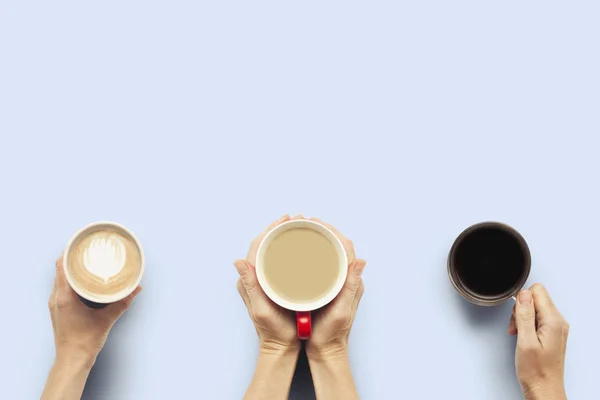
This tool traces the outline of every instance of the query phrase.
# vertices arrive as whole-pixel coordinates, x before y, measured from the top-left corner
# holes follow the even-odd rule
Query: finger
[[[353,303],[353,311],[355,314],[357,310],[361,300],[364,293],[364,283],[362,279],[361,278],[358,290]]]
[[[138,286],[131,294],[122,300],[121,301],[125,310],[129,309],[131,306],[136,297],[140,294],[142,290],[142,286]]]
[[[247,308],[250,309],[250,305],[248,300],[246,291],[241,280],[241,278],[239,278],[236,286],[239,294]]]
[[[246,258],[249,262],[254,263],[256,258],[256,253],[260,244],[266,235],[273,229],[277,226],[281,224],[290,220],[290,217],[287,213],[278,220],[272,223],[257,237],[253,240],[251,244]]]
[[[251,245],[251,252],[253,248],[255,251],[256,249],[260,243],[269,232],[277,226],[281,224],[290,220],[290,215],[286,214],[279,219],[271,223],[259,236],[254,239]]]
[[[553,303],[551,298],[547,290],[543,285],[539,283],[535,283],[530,289],[534,300],[535,309],[538,321],[541,323],[547,322],[552,317],[556,310]]]
[[[56,298],[57,288],[56,279],[55,279],[53,287],[48,303],[48,307],[51,309],[55,306],[56,302]]]
[[[56,276],[55,285],[58,292],[64,292],[70,289],[68,282],[65,275],[63,261],[63,255],[56,260]]]
[[[323,225],[333,232],[343,243],[347,253],[348,259],[349,264],[353,263],[356,259],[354,248],[352,241],[348,239],[338,230],[333,226],[317,218],[311,218],[311,220]]]
[[[333,232],[333,233],[341,239],[346,239],[346,237],[332,225],[319,219],[320,218],[312,217],[314,218],[310,218],[310,220],[314,221],[322,225],[323,225]]]
[[[241,259],[236,259],[233,264],[237,271],[240,277],[241,277],[247,273],[248,271],[248,266],[246,261]]]
[[[518,337],[517,342],[520,346],[527,347],[540,345],[537,335],[536,328],[535,308],[534,301],[532,294],[529,290],[524,290],[518,293],[515,316],[515,321],[518,332]]]
[[[366,261],[362,260],[357,260],[348,267],[348,274],[344,286],[342,290],[343,294],[343,298],[342,301],[347,303],[352,307],[360,287],[362,273],[366,265]]]
[[[301,214],[299,214],[291,218],[291,220],[301,220],[306,218]]]
[[[513,315],[511,315],[508,329],[508,333],[512,336],[518,335],[517,334],[518,332],[516,327],[515,316]]]
[[[268,226],[263,233],[263,237],[265,235],[274,228],[282,223],[287,221],[290,220],[290,216],[288,214],[284,214],[281,218],[276,221],[275,221]]]
[[[252,308],[261,304],[267,301],[266,296],[259,284],[255,269],[245,260],[238,259],[234,263],[234,265],[238,271],[242,284],[247,296],[248,303]]]
[[[516,302],[515,304],[512,308],[512,311],[511,316],[509,322],[508,332],[511,336],[515,336],[517,333],[516,322],[515,322]],[[516,301],[516,296],[515,299]]]
[[[106,308],[109,313],[114,314],[114,317],[117,318],[119,317],[126,311],[130,308],[134,300],[139,294],[142,290],[142,286],[138,286],[130,295],[123,299],[117,302],[110,305]]]

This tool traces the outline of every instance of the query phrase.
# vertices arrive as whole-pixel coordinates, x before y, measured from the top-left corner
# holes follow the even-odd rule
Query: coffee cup
[[[346,279],[348,266],[348,258],[341,240],[329,229],[323,225],[311,220],[292,220],[277,226],[267,233],[257,249],[256,270],[258,281],[264,292],[273,302],[282,307],[296,312],[297,333],[300,339],[309,339],[312,332],[312,312],[330,303],[340,292]],[[305,262],[305,268],[286,269],[286,261],[280,262],[276,260],[278,254],[298,256],[291,262]],[[289,283],[295,293],[289,291],[285,294],[285,281],[292,279]],[[300,293],[305,289],[307,296]],[[290,249],[284,246],[295,247]]]
[[[63,268],[68,283],[85,305],[91,308],[103,308],[128,296],[139,286],[144,273],[145,266],[144,254],[141,244],[136,235],[124,226],[115,222],[105,221],[99,221],[88,225],[75,233],[68,243],[63,255]]]
[[[464,230],[455,240],[448,255],[447,267],[450,280],[458,292],[467,300],[474,304],[484,306],[493,306],[515,297],[525,284],[531,270],[531,256],[529,248],[524,238],[517,230],[510,226],[499,222],[483,222],[471,226]]]

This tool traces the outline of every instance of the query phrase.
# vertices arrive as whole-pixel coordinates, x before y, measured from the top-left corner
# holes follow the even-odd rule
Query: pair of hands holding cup
[[[271,301],[259,284],[255,268],[258,249],[260,244],[269,231],[282,223],[292,220],[305,219],[301,214],[291,218],[287,214],[272,224],[252,242],[246,259],[235,260],[234,264],[240,276],[237,283],[238,290],[248,310],[249,315],[255,326],[259,339],[261,350],[276,352],[292,349],[300,350],[300,342],[297,335],[296,318],[293,312],[280,307]],[[361,276],[366,264],[364,260],[356,259],[353,244],[332,226],[315,218],[310,220],[320,223],[332,231],[342,243],[348,258],[348,271],[346,280],[342,289],[336,298],[326,306],[314,314],[312,321],[312,335],[305,345],[308,357],[322,358],[345,354],[347,350],[348,338],[359,303],[364,291],[364,286]]]

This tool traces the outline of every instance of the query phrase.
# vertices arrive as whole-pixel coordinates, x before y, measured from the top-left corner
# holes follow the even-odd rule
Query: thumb
[[[130,295],[123,299],[113,304],[108,307],[110,309],[110,313],[114,315],[115,319],[120,317],[123,313],[129,309],[133,302],[136,296],[142,291],[142,287],[138,286]]]
[[[259,284],[255,269],[252,265],[245,260],[238,259],[234,263],[234,265],[239,274],[243,289],[247,295],[247,300],[249,301],[251,308],[255,310],[260,308],[269,307],[269,300],[263,291]]]
[[[533,296],[529,290],[523,290],[518,294],[515,312],[515,321],[518,332],[517,344],[521,346],[530,346],[540,344],[537,335],[535,323],[536,320]]]
[[[244,260],[239,259],[234,262],[234,265],[240,276],[244,288],[249,295],[254,292],[258,285],[258,279],[255,272],[251,270],[251,266],[248,262]]]
[[[343,291],[349,302],[353,303],[360,286],[362,273],[366,265],[366,260],[359,259],[350,264],[348,271],[348,275],[345,282]]]
[[[61,255],[56,261],[56,287],[58,291],[65,291],[69,290],[69,285],[65,275],[64,268],[63,259],[63,255]]]

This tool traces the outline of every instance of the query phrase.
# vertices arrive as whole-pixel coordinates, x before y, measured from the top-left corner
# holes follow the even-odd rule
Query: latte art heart
[[[126,249],[124,244],[115,235],[108,238],[100,238],[93,240],[85,250],[84,255],[84,266],[90,273],[102,279],[107,283],[110,278],[119,274],[125,265],[126,259]]]

